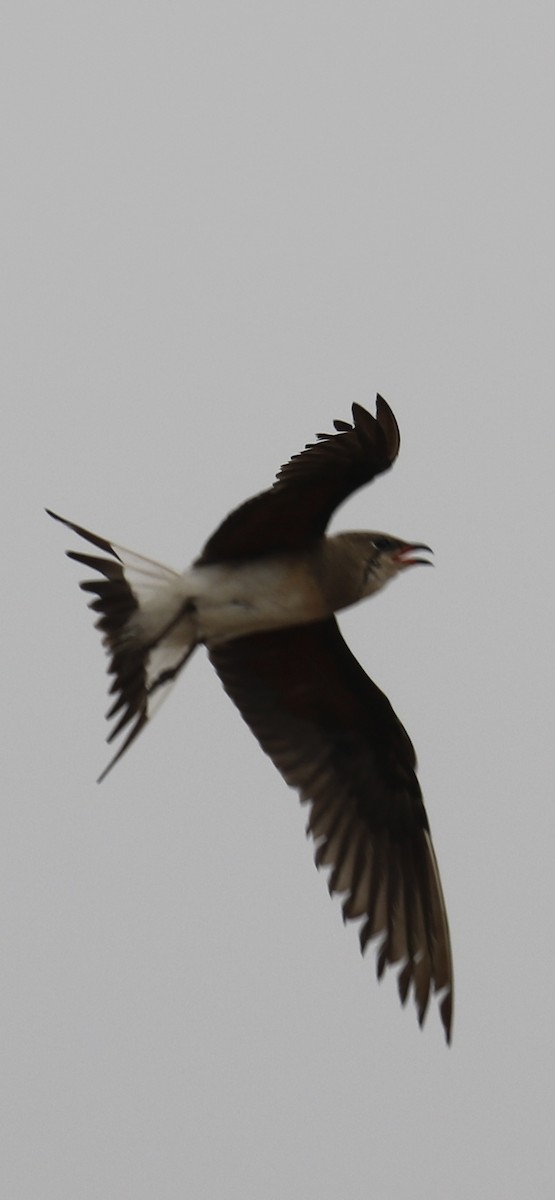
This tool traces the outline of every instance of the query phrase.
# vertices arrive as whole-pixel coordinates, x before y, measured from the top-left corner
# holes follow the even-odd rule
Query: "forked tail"
[[[47,509],[48,514],[100,550],[103,556],[67,550],[68,557],[96,571],[99,577],[81,583],[80,588],[94,595],[88,606],[100,615],[95,623],[102,633],[102,639],[110,660],[107,672],[114,676],[110,692],[115,697],[106,719],[118,718],[106,739],[110,743],[125,731],[124,741],[97,781],[102,780],[138,735],[168,693],[172,684],[195,648],[196,640],[191,606],[185,593],[183,576],[178,572],[99,537]]]

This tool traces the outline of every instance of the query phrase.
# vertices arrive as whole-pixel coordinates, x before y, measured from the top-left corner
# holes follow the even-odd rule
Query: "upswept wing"
[[[375,418],[357,403],[352,406],[353,425],[343,421],[334,421],[336,434],[317,434],[318,441],[308,446],[281,468],[272,487],[247,501],[228,516],[207,542],[197,563],[202,564],[254,557],[267,553],[301,549],[313,540],[323,535],[333,512],[348,496],[391,466],[399,451],[400,437],[395,417],[384,399],[378,395]]]
[[[325,622],[242,638],[209,648],[209,654],[225,688],[260,743],[290,786],[299,790],[301,801],[311,805],[307,829],[316,841],[315,864],[330,867],[329,891],[344,893],[343,919],[361,919],[360,941],[363,952],[370,939],[381,938],[377,948],[377,973],[380,978],[386,966],[399,964],[398,987],[403,1004],[412,989],[420,1024],[424,1020],[431,992],[439,993],[439,1009],[448,1042],[451,1034],[453,979],[449,932],[441,885],[420,789],[415,773],[415,754],[409,738],[383,693],[373,684],[349,650],[333,617]]]

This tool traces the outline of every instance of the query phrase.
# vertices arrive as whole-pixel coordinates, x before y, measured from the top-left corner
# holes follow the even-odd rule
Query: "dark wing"
[[[253,557],[263,554],[297,549],[323,535],[333,512],[349,495],[390,467],[398,454],[400,441],[398,427],[392,412],[384,399],[378,395],[375,418],[358,404],[352,406],[354,426],[342,421],[334,421],[336,434],[318,434],[318,442],[309,445],[280,469],[273,487],[252,498],[231,513],[208,540],[199,559],[200,564]]]
[[[260,743],[287,781],[311,807],[307,829],[316,841],[315,864],[330,866],[329,891],[344,893],[343,919],[361,918],[360,941],[363,952],[370,939],[380,937],[377,953],[378,978],[387,965],[400,964],[398,987],[403,1004],[412,987],[420,1024],[424,1019],[431,991],[440,992],[439,1007],[448,1042],[451,1034],[453,981],[448,923],[436,861],[415,768],[415,754],[409,738],[383,693],[373,684],[349,650],[334,620],[254,635],[209,648],[210,657],[226,689]]]

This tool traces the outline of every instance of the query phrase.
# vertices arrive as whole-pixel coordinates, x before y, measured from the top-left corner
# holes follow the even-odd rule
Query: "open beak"
[[[419,564],[426,565],[434,565],[429,559],[415,555],[415,552],[424,551],[428,554],[434,554],[430,547],[424,544],[412,543],[404,543],[393,555],[393,560],[400,569]]]

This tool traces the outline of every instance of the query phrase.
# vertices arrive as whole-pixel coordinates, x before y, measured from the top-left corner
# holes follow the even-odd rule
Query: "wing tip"
[[[399,453],[400,445],[400,433],[397,421],[391,408],[385,399],[378,393],[376,399],[376,408],[377,420],[385,436],[387,447],[392,463]]]
[[[450,1046],[452,1041],[453,1005],[453,988],[451,984],[445,992],[444,996],[439,1002],[439,1010],[440,1016],[444,1030],[447,1045]]]
[[[376,417],[372,416],[367,409],[355,402],[352,406],[353,425],[360,431],[374,432],[373,428],[377,423],[384,438],[390,466],[394,461],[399,453],[400,445],[400,433],[398,424],[391,408],[385,399],[378,393],[376,399]]]

